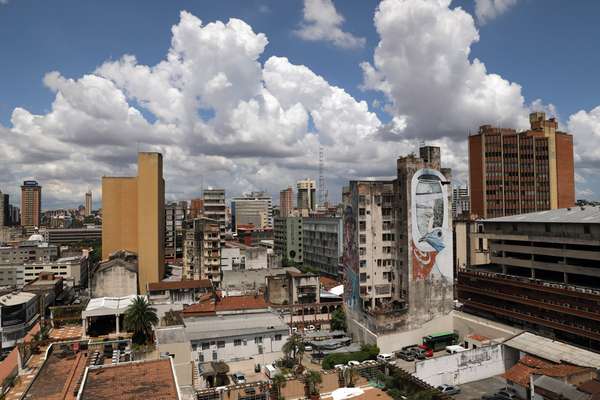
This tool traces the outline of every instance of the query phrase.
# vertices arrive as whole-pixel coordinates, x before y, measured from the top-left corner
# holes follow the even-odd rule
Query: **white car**
[[[381,362],[392,364],[395,364],[394,357],[392,354],[384,353],[382,353],[377,356],[377,360]]]
[[[339,370],[343,370],[347,368],[347,366],[343,364],[338,364],[334,366],[334,369]]]
[[[304,351],[307,352],[311,352],[313,349],[311,345],[305,345],[304,347]]]
[[[316,329],[314,325],[309,325],[303,330],[310,332],[315,331],[315,329]]]
[[[352,360],[347,363],[347,364],[349,367],[353,367],[361,365],[360,364],[360,362],[353,360]]]

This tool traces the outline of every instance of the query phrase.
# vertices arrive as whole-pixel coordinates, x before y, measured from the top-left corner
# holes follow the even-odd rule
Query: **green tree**
[[[354,367],[349,367],[345,369],[344,369],[343,373],[344,381],[346,387],[354,387],[357,379],[358,379],[358,373],[356,368]]]
[[[280,373],[277,373],[272,379],[272,386],[275,397],[275,399],[280,400],[284,400],[284,398],[281,392],[281,389],[286,386],[287,382],[286,378]]]
[[[319,395],[320,391],[319,385],[322,383],[322,377],[320,373],[311,369],[306,375],[305,378],[306,385],[308,386],[308,394],[314,396]]]
[[[331,315],[331,329],[333,330],[337,330],[346,331],[347,329],[346,318],[344,310],[340,307],[335,310],[334,311]]]
[[[297,334],[292,334],[285,343],[282,347],[282,351],[287,358],[292,358],[295,362],[299,353],[303,352],[304,348],[301,336]]]
[[[143,344],[148,343],[152,335],[152,326],[158,324],[159,320],[157,316],[156,309],[150,306],[147,300],[143,297],[137,296],[125,311],[124,319],[125,329],[134,333],[133,337],[133,341],[138,344]]]

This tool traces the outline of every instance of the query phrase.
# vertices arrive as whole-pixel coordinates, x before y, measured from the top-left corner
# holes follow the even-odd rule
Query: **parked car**
[[[305,331],[310,332],[315,331],[316,329],[314,325],[309,325],[304,328]]]
[[[391,364],[395,364],[394,358],[392,354],[384,353],[382,353],[377,356],[377,361],[383,362]]]
[[[305,345],[304,347],[304,351],[307,352],[311,352],[313,351],[313,347],[310,345]]]
[[[460,388],[457,386],[456,386],[445,384],[438,386],[437,389],[444,394],[453,395],[460,393]]]
[[[415,359],[414,355],[411,350],[405,349],[402,350],[396,353],[396,357],[409,362],[414,361]]]
[[[414,357],[419,360],[423,360],[427,358],[426,353],[426,351],[422,349],[417,347],[417,348],[410,349]]]
[[[235,372],[237,373],[232,374],[232,376],[234,383],[238,384],[242,384],[246,383],[245,375],[244,374],[240,372]]]
[[[343,364],[338,364],[334,366],[334,369],[339,370],[343,370],[347,368],[347,366]]]
[[[518,398],[515,393],[509,390],[500,390],[495,393],[490,395],[486,395],[482,396],[482,400],[514,400],[518,399]]]
[[[347,363],[347,365],[350,367],[355,367],[360,365],[360,362],[353,360],[352,360]]]

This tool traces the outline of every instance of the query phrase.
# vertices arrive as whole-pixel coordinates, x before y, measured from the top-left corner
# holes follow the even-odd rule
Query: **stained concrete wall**
[[[434,386],[443,384],[458,385],[480,380],[501,374],[506,371],[503,355],[503,350],[501,344],[469,350],[463,352],[452,354],[417,362],[415,376]]]

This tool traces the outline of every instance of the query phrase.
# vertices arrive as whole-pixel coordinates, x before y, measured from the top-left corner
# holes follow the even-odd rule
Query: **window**
[[[550,233],[551,231],[551,225],[549,224],[544,224],[545,226],[545,231],[546,233]]]
[[[484,250],[483,245],[483,238],[479,238],[478,241],[478,247],[479,251],[483,251]]]
[[[591,226],[586,224],[583,228],[584,228],[584,234],[590,234],[591,232],[590,227]]]
[[[241,339],[235,339],[234,342],[234,346],[241,346],[242,342]]]
[[[225,346],[225,341],[217,341],[217,347],[220,348],[224,348]]]
[[[273,341],[281,341],[282,339],[282,335],[280,334],[278,334],[274,336]]]
[[[255,344],[262,344],[262,339],[263,339],[260,335],[259,337],[255,337]]]
[[[208,342],[203,342],[201,345],[202,350],[206,350],[209,349],[210,345]]]

